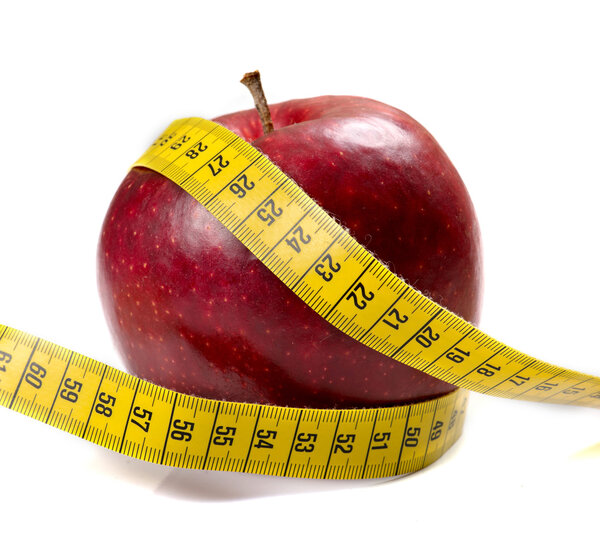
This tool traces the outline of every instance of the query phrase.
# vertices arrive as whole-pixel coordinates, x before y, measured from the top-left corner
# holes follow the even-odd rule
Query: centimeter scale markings
[[[146,461],[182,468],[235,471],[295,477],[345,479],[386,477],[415,471],[438,459],[461,435],[468,393],[461,389],[433,400],[397,407],[349,410],[304,409],[209,400],[182,394],[162,388],[74,352],[7,326],[0,326],[0,404],[109,449]]]
[[[600,378],[545,363],[500,343],[414,290],[380,263],[267,158],[237,136],[217,124],[197,117],[174,122],[134,165],[154,169],[182,187],[209,210],[300,298],[340,330],[383,354],[460,387],[446,396],[404,406],[349,410],[315,410],[209,400],[169,391],[79,354],[7,326],[0,325],[0,404],[117,452],[151,462],[186,468],[237,471],[295,477],[347,479],[384,477],[417,471],[440,457],[461,435],[467,400],[467,389],[502,397],[600,408]]]

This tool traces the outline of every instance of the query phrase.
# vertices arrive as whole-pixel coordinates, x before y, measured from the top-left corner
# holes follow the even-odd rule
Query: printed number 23
[[[327,252],[320,261],[315,267],[315,271],[318,275],[322,277],[324,281],[328,282],[332,280],[334,273],[340,271],[341,267],[339,262],[334,262],[332,256]],[[326,266],[328,269],[327,271]]]

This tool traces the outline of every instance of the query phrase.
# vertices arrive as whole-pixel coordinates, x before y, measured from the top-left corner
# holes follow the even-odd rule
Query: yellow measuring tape
[[[303,301],[341,331],[383,354],[461,388],[432,400],[398,407],[348,410],[291,408],[211,400],[175,393],[8,326],[0,326],[0,404],[113,450],[151,462],[185,468],[237,471],[296,477],[353,479],[381,477],[413,472],[438,459],[455,441],[462,431],[468,390],[502,397],[600,408],[600,378],[545,363],[502,344],[411,288],[377,260],[267,158],[243,140],[216,123],[198,118],[176,120],[135,164],[158,171],[184,189],[212,213]],[[327,263],[343,264],[338,268],[322,274]],[[255,182],[244,186],[243,196],[239,189],[245,179]],[[296,244],[280,244],[286,237]]]

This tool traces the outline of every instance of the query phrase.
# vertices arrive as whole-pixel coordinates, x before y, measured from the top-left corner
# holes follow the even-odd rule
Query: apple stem
[[[274,128],[270,112],[261,82],[259,70],[245,74],[241,81],[250,91],[253,97],[255,105],[262,123],[264,135],[266,135],[273,132]]]

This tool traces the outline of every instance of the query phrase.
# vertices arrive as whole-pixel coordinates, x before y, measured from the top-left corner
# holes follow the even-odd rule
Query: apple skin
[[[409,403],[449,392],[455,387],[390,359],[348,337],[311,310],[194,199],[164,176],[143,168],[133,168],[122,182],[105,217],[98,252],[98,281],[107,321],[130,373],[179,392],[223,400],[303,407],[370,407]],[[214,119],[258,148],[346,227],[357,240],[414,287],[475,325],[479,318],[482,288],[482,260],[479,228],[472,202],[455,168],[432,136],[410,116],[390,106],[363,97],[327,96],[270,105],[275,131],[265,136],[255,109]]]

